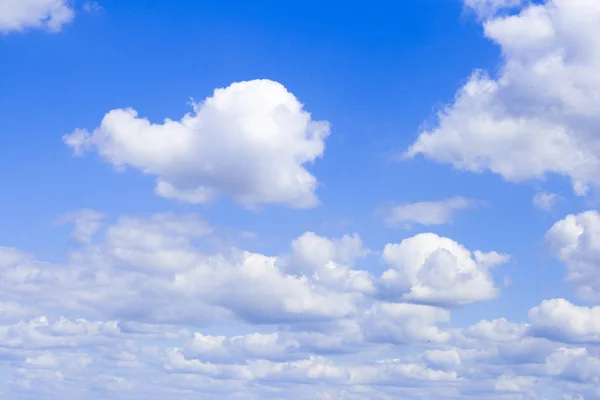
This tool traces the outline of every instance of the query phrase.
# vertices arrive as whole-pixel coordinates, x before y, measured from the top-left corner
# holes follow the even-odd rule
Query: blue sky
[[[2,395],[11,398],[404,399],[465,398],[575,400],[600,399],[600,279],[600,213],[596,212],[600,167],[600,142],[597,131],[600,84],[594,71],[600,66],[600,6],[589,0],[408,0],[401,2],[300,2],[250,1],[144,2],[41,0],[0,0],[0,131],[6,136],[0,151],[0,178],[7,188],[0,198],[0,334]]]

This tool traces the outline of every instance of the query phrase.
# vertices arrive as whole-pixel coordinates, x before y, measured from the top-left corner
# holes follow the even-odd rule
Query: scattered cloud
[[[231,243],[234,237],[255,247],[256,232],[215,228],[195,213],[163,213],[106,217],[99,211],[84,209],[63,214],[56,222],[73,226],[71,247],[62,260],[49,262],[16,248],[0,246],[0,397],[24,399],[201,399],[388,400],[393,399],[600,400],[600,308],[597,304],[580,305],[563,298],[541,300],[526,313],[465,322],[464,307],[496,299],[513,280],[507,275],[494,272],[512,257],[495,250],[471,250],[457,240],[431,233],[404,236],[379,248],[340,219],[333,230],[350,232],[333,236],[301,231],[281,249],[250,250]],[[451,104],[440,113],[437,126],[423,132],[406,155],[420,155],[473,172],[493,171],[511,182],[543,178],[549,174],[566,175],[579,195],[600,184],[600,140],[596,132],[600,99],[600,27],[600,3],[592,0],[463,0],[481,19],[487,37],[500,45],[504,62],[496,78],[476,71]],[[117,169],[132,168],[156,179],[155,194],[186,203],[201,204],[226,196],[249,210],[271,203],[300,209],[318,206],[318,181],[308,168],[324,154],[330,123],[316,120],[284,85],[268,80],[254,80],[219,89],[178,121],[149,122],[132,109],[110,110],[94,130],[77,129],[62,139],[78,155],[93,151]],[[600,212],[593,210],[563,217],[544,236],[551,254],[567,267],[566,279],[584,301],[597,303],[600,297]],[[0,0],[0,33],[16,32],[34,28],[57,32],[73,19],[72,2],[52,0]],[[459,197],[444,200],[395,205],[387,209],[383,220],[390,226],[435,226],[450,223],[456,212],[477,206],[475,200]],[[560,196],[539,191],[532,204],[545,211],[552,210]],[[95,13],[103,9],[96,2],[86,2],[82,10]]]
[[[499,400],[510,394],[525,399],[539,399],[541,393],[590,396],[598,376],[598,354],[581,346],[600,343],[596,308],[576,306],[563,299],[548,300],[530,311],[527,323],[515,323],[505,319],[485,320],[461,329],[451,325],[452,308],[492,298],[498,293],[489,269],[508,261],[508,257],[495,252],[471,252],[453,240],[424,233],[386,247],[381,257],[393,267],[380,277],[356,268],[357,262],[370,253],[357,234],[330,238],[307,232],[291,242],[287,253],[274,256],[234,249],[216,253],[205,247],[214,231],[206,222],[192,214],[158,214],[145,217],[124,216],[99,227],[73,250],[66,264],[46,263],[16,249],[0,248],[0,279],[5,289],[0,292],[0,358],[14,372],[3,383],[6,392],[24,398],[79,398],[86,396],[137,398],[276,399],[293,393],[296,399],[328,398],[339,399],[439,398],[448,400],[476,395]],[[576,392],[566,386],[575,379],[580,384]],[[88,210],[69,214],[98,216]],[[225,327],[229,334],[213,334]]]

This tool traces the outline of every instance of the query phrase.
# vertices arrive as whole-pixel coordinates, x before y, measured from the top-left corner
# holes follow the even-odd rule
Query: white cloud
[[[84,209],[65,214],[57,219],[58,224],[74,223],[74,229],[71,236],[78,242],[86,243],[90,243],[93,236],[102,226],[102,221],[105,217],[102,213],[92,210]]]
[[[439,330],[436,324],[441,323],[448,323],[450,319],[450,311],[430,306],[410,304],[386,303],[379,303],[365,312],[361,322],[363,331],[366,338],[373,341],[391,343],[442,342],[448,341],[450,337],[448,333]]]
[[[586,348],[560,348],[547,357],[546,362],[544,366],[543,373],[555,377],[560,377],[571,380],[578,380],[583,382],[600,383],[600,359],[591,355]]]
[[[222,195],[230,196],[245,207],[255,207],[261,204],[274,203],[300,208],[313,207],[319,203],[315,193],[318,181],[305,167],[323,155],[325,146],[324,141],[329,134],[330,126],[326,121],[314,121],[298,100],[281,84],[268,80],[254,80],[235,83],[224,89],[218,89],[202,103],[194,104],[194,112],[186,115],[179,121],[165,120],[163,124],[154,124],[138,115],[134,109],[116,109],[107,113],[98,128],[90,132],[79,130],[64,136],[64,142],[78,154],[88,150],[94,150],[116,167],[130,166],[150,175],[157,176],[156,194],[190,203],[204,203]]]
[[[385,223],[390,226],[395,226],[402,225],[408,228],[413,224],[419,224],[427,226],[432,225],[442,225],[451,222],[453,215],[456,211],[465,210],[471,208],[475,205],[475,201],[462,197],[456,197],[445,200],[439,201],[420,202],[397,205],[392,207],[386,211],[384,218]]]
[[[79,369],[84,368],[89,365],[92,361],[86,354],[76,353],[65,353],[58,355],[48,351],[47,351],[36,357],[29,357],[25,359],[26,363],[36,368],[47,369],[51,369],[60,367],[68,369]]]
[[[517,393],[530,392],[529,388],[535,383],[535,377],[520,376],[514,377],[503,375],[496,382],[494,386],[496,391],[505,392],[512,392]]]
[[[307,233],[292,241],[289,252],[278,257],[235,249],[215,253],[208,244],[215,233],[206,222],[194,215],[159,214],[146,217],[122,217],[102,228],[88,242],[77,245],[64,265],[41,262],[17,249],[2,248],[0,256],[0,365],[14,372],[9,380],[0,381],[5,392],[14,398],[135,398],[230,399],[243,400],[291,398],[299,400],[319,398],[350,399],[457,399],[470,397],[539,399],[541,392],[568,395],[593,393],[598,355],[594,349],[585,353],[561,343],[596,343],[595,308],[577,307],[563,300],[548,301],[530,311],[530,323],[515,323],[502,318],[461,328],[450,326],[451,310],[412,302],[431,302],[449,307],[483,299],[478,287],[484,282],[494,288],[488,269],[507,260],[497,253],[470,252],[452,240],[430,234],[418,235],[383,252],[399,271],[425,269],[426,259],[440,249],[453,255],[435,268],[449,268],[461,278],[447,278],[447,285],[439,285],[430,273],[418,274],[410,285],[431,288],[428,296],[417,299],[392,298],[385,299],[412,303],[383,302],[376,290],[363,290],[368,286],[349,284],[360,273],[376,289],[382,289],[367,271],[357,269],[357,261],[368,254],[358,234],[329,238]],[[579,382],[576,390],[567,385],[574,380]],[[340,273],[324,274],[329,269]]]
[[[563,299],[544,300],[541,305],[530,310],[529,315],[532,324],[531,329],[536,335],[570,343],[600,343],[600,307],[579,307]]]
[[[63,26],[71,22],[74,17],[74,11],[70,5],[70,0],[0,0],[0,33],[7,33],[15,31],[22,31],[28,28],[42,28],[52,32],[57,32],[61,30]]]
[[[323,285],[338,289],[373,294],[375,287],[371,275],[365,271],[358,271],[351,268],[357,260],[369,254],[369,250],[363,247],[362,241],[358,234],[344,236],[340,238],[331,239],[317,235],[311,232],[307,232],[292,242],[290,255],[278,258],[278,265],[284,272],[294,275],[307,276]]]
[[[467,337],[485,341],[500,342],[513,342],[517,341],[523,337],[526,331],[525,325],[512,323],[503,318],[492,321],[483,320],[463,330],[462,334]]]
[[[526,3],[529,0],[464,0],[465,7],[469,8],[475,11],[480,18],[486,18],[494,16],[500,11],[514,9],[519,7]]]
[[[406,300],[452,307],[495,298],[498,294],[490,272],[490,268],[508,261],[509,257],[495,252],[483,253],[479,251],[471,252],[458,243],[448,238],[443,238],[431,233],[418,235],[404,240],[398,244],[386,244],[382,257],[385,262],[394,267],[384,273],[381,279],[382,291],[385,296]]]
[[[588,211],[577,215],[570,215],[555,223],[547,233],[546,237],[549,247],[556,257],[567,265],[568,269],[567,280],[576,286],[578,295],[584,299],[593,300],[600,300],[600,214],[596,211]]]
[[[121,318],[125,315],[131,320],[150,322],[187,323],[205,323],[216,320],[229,320],[236,317],[256,323],[277,323],[293,321],[336,319],[353,314],[357,305],[363,298],[362,289],[368,290],[370,282],[368,274],[340,268],[340,277],[332,273],[333,285],[309,275],[290,275],[279,269],[278,257],[232,249],[226,253],[211,253],[200,250],[195,242],[212,232],[206,223],[193,215],[158,214],[145,219],[128,217],[120,218],[117,224],[106,227],[101,241],[84,246],[72,252],[70,261],[67,266],[41,263],[29,256],[12,249],[3,249],[0,253],[0,278],[12,288],[3,299],[7,308],[12,304],[35,304],[38,311],[54,317],[59,310],[93,318]]]
[[[89,13],[98,13],[103,11],[104,9],[98,2],[94,1],[86,1],[83,5],[83,10]]]
[[[555,207],[558,200],[560,200],[560,196],[555,193],[537,192],[532,200],[535,207],[544,211],[551,211]]]
[[[592,186],[600,184],[600,138],[596,131],[600,121],[597,110],[600,105],[600,81],[596,72],[600,67],[600,26],[596,23],[600,15],[600,2],[587,0],[550,0],[540,4],[529,3],[517,15],[492,17],[484,22],[485,36],[500,46],[503,59],[502,67],[496,79],[481,71],[475,72],[456,96],[455,102],[439,112],[437,126],[423,132],[405,154],[410,157],[421,154],[437,162],[451,164],[456,168],[476,172],[491,171],[513,182],[543,178],[548,174],[559,174],[570,178],[576,193],[583,194]]]

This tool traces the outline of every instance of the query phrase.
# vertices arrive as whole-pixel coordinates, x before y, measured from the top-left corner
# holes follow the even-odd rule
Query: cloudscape
[[[140,1],[0,0],[0,176],[3,188],[0,198],[0,395],[1,399],[445,400],[600,400],[600,0],[560,0],[248,1]]]

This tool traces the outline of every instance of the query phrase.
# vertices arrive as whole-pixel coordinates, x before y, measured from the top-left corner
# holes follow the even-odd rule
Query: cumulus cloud
[[[531,329],[534,334],[567,343],[600,343],[600,307],[583,307],[577,306],[563,299],[544,300],[541,305],[530,310],[529,315],[532,324]]]
[[[478,251],[472,252],[453,240],[430,233],[425,233],[406,239],[398,244],[389,244],[385,246],[382,257],[385,262],[393,267],[385,272],[381,277],[382,295],[394,298],[449,307],[461,306],[478,301],[491,300],[499,294],[491,275],[491,268],[507,262],[510,257],[496,252],[485,253]]]
[[[331,239],[317,235],[312,232],[307,232],[292,242],[289,255],[278,258],[278,266],[284,271],[293,275],[308,276],[322,284],[344,290],[362,292],[371,294],[376,290],[371,276],[368,272],[351,269],[356,261],[366,256],[371,251],[363,247],[362,241],[359,235],[346,235],[340,238]]]
[[[442,225],[451,222],[453,216],[456,211],[465,210],[474,207],[476,203],[473,200],[462,197],[455,197],[446,200],[410,203],[393,206],[385,212],[384,219],[385,223],[389,226],[396,226],[401,225],[409,229],[412,224],[419,224],[427,226],[432,225]]]
[[[32,256],[13,249],[3,249],[0,253],[0,276],[12,289],[1,299],[7,308],[15,304],[38,304],[37,311],[52,316],[59,310],[93,318],[123,318],[144,322],[199,323],[237,318],[258,323],[280,323],[288,321],[323,320],[351,315],[369,287],[369,275],[344,268],[338,276],[334,271],[327,279],[304,274],[289,274],[279,268],[278,257],[249,252],[234,248],[225,253],[214,253],[201,250],[199,241],[212,231],[205,222],[193,215],[158,214],[147,218],[124,217],[104,229],[100,240],[73,251],[68,265],[56,265],[37,262]],[[337,257],[354,256],[340,252]]]
[[[542,179],[550,173],[569,177],[576,193],[582,195],[600,183],[600,139],[596,131],[599,123],[597,109],[600,104],[600,82],[596,72],[600,66],[600,26],[596,23],[600,15],[600,3],[587,0],[549,0],[543,3],[530,2],[515,15],[489,17],[483,24],[486,37],[500,46],[502,53],[502,66],[497,77],[492,77],[482,71],[476,71],[459,91],[453,103],[439,111],[437,125],[423,131],[406,153],[409,158],[420,154],[437,162],[451,164],[458,169],[476,172],[491,171],[510,181],[516,182],[533,179]],[[509,2],[469,1],[467,5],[481,6],[485,9],[494,4],[508,4]]]
[[[556,257],[567,265],[568,271],[566,279],[576,286],[579,297],[589,300],[600,300],[600,276],[599,272],[600,258],[600,214],[593,210],[574,215],[570,215],[555,223],[546,234],[547,243]]]
[[[280,204],[300,208],[313,207],[319,203],[315,191],[318,184],[317,179],[307,170],[307,166],[323,155],[330,127],[327,121],[314,121],[298,100],[281,84],[268,80],[255,80],[235,83],[226,88],[215,90],[212,96],[200,103],[195,103],[193,113],[188,113],[179,122],[167,119],[161,124],[152,123],[132,109],[115,109],[106,114],[99,127],[90,132],[78,129],[62,139],[78,154],[87,151],[94,151],[117,168],[129,166],[156,177],[156,194],[189,203],[205,203],[221,195],[231,196],[235,201],[249,208],[264,204]]]
[[[2,0],[0,3],[0,33],[6,33],[18,31],[22,31],[29,28],[41,28],[51,32],[57,32],[61,30],[63,26],[69,23],[73,20],[75,12],[70,4],[70,0]]]
[[[427,297],[381,299],[381,282],[355,265],[367,253],[358,234],[329,238],[307,232],[291,242],[289,251],[276,257],[237,249],[218,253],[203,246],[214,233],[210,226],[195,215],[159,214],[145,217],[122,217],[100,229],[88,241],[78,244],[64,265],[41,262],[18,249],[2,248],[0,257],[0,363],[15,373],[3,381],[4,392],[19,398],[95,398],[269,399],[276,398],[312,399],[317,398],[350,399],[428,398],[455,399],[477,396],[500,400],[510,395],[536,399],[543,393],[566,395],[589,394],[595,384],[598,353],[575,346],[595,344],[597,309],[576,306],[563,300],[547,301],[530,311],[528,323],[516,323],[504,319],[484,320],[463,328],[452,326],[450,309],[416,302],[456,305],[484,299],[476,288],[485,281],[493,289],[487,270],[507,259],[498,253],[471,252],[450,239],[428,234],[415,236],[383,253],[406,276],[410,285],[430,288]],[[435,261],[436,268],[450,268],[453,273],[418,275],[433,253],[441,248],[454,256]],[[353,275],[362,274],[375,290],[364,290],[367,286],[351,284]],[[439,286],[430,276],[450,277],[446,286]],[[344,273],[322,278],[333,264]],[[575,380],[579,383],[576,391],[565,385]]]
[[[449,334],[440,330],[436,325],[440,323],[448,323],[450,319],[450,312],[439,308],[422,305],[390,303],[379,303],[367,310],[362,318],[363,332],[368,339],[379,342],[396,343],[441,342],[449,341]]]

